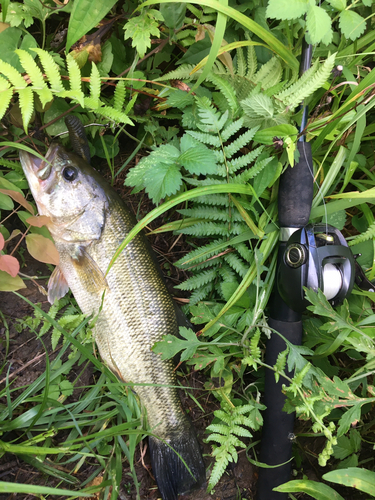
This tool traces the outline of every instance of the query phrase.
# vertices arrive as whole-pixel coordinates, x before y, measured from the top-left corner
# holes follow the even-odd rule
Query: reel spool
[[[285,303],[293,310],[297,312],[303,312],[309,303],[305,298],[303,286],[316,291],[320,288],[332,306],[339,304],[349,295],[354,285],[356,269],[355,259],[345,239],[339,230],[331,226],[323,224],[315,225],[310,224],[293,233],[288,240],[279,265],[277,280],[278,291]]]

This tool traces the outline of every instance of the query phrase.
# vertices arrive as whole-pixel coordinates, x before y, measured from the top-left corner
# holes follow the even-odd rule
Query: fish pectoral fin
[[[79,274],[85,273],[85,279],[90,291],[96,292],[100,292],[106,289],[109,289],[107,281],[104,274],[96,263],[88,253],[84,247],[80,247],[78,253],[72,258],[72,262],[78,273]]]
[[[49,279],[48,284],[48,301],[52,304],[57,300],[63,297],[69,290],[69,286],[59,266],[56,266]]]

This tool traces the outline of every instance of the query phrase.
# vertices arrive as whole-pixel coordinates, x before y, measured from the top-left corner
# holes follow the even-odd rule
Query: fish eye
[[[64,168],[62,172],[62,177],[63,175],[64,179],[70,182],[74,181],[77,177],[78,176],[78,172],[77,169],[71,166],[68,166]]]

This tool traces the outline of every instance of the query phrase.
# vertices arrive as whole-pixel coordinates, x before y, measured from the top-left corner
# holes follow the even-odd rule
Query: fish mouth
[[[55,143],[50,146],[48,150],[44,159],[42,159],[30,153],[23,150],[20,151],[20,160],[23,168],[26,174],[35,176],[40,180],[46,180],[50,176],[52,169],[52,163],[56,155],[56,150],[59,145]]]

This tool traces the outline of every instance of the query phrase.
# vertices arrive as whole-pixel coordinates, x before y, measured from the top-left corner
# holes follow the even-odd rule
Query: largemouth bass
[[[108,186],[102,177],[81,157],[68,151],[59,144],[51,144],[44,161],[22,150],[20,156],[21,162],[40,215],[49,216],[48,228],[53,236],[61,260],[51,276],[48,287],[48,294],[50,302],[63,296],[70,289],[85,315],[98,315],[94,328],[94,337],[103,361],[121,380],[138,384],[134,388],[146,410],[149,428],[159,439],[149,436],[151,463],[163,500],[176,500],[177,496],[200,486],[205,481],[205,469],[195,432],[181,405],[175,386],[176,382],[172,362],[164,361],[150,350],[153,344],[166,334],[176,334],[178,330],[175,308],[143,235],[136,236],[120,255],[106,276],[106,271],[113,254],[135,223],[130,213],[114,190]],[[184,464],[175,452],[181,456],[190,470]]]

